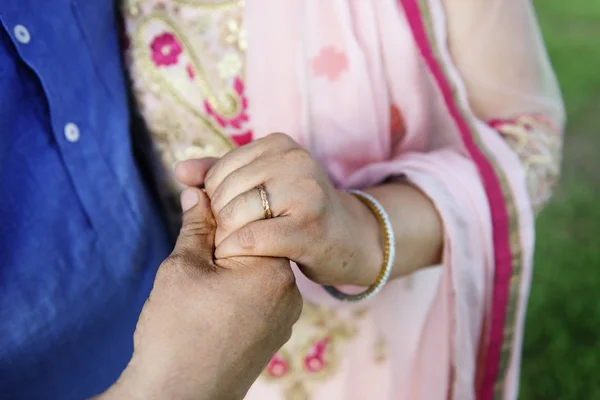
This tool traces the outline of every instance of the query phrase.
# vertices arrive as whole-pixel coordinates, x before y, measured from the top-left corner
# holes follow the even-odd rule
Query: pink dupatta
[[[551,82],[543,85],[514,83],[521,101],[515,107],[516,94],[504,89],[511,77],[501,76],[491,85],[470,72],[480,70],[471,58],[469,41],[457,49],[454,33],[459,37],[465,32],[453,25],[457,14],[439,0],[385,0],[369,2],[358,0],[255,0],[246,6],[245,18],[248,35],[247,84],[253,129],[257,137],[278,130],[289,134],[309,149],[326,168],[334,182],[341,188],[365,188],[403,174],[432,199],[444,221],[446,241],[442,267],[413,276],[419,291],[408,296],[397,281],[389,284],[381,295],[366,305],[373,310],[368,329],[383,331],[391,345],[386,379],[372,378],[386,387],[375,398],[430,399],[516,399],[523,323],[531,276],[534,240],[534,202],[548,197],[544,182],[558,162],[555,149],[538,145],[550,137],[557,137],[559,150],[563,118],[561,100],[543,49],[529,49],[527,63],[515,58],[515,64],[530,66]],[[493,21],[507,17],[496,0],[486,2],[487,7],[470,0],[471,8],[457,20],[476,21],[491,41],[474,40],[472,48],[478,51],[497,45],[503,49]],[[527,0],[509,0],[503,7],[521,18],[511,29],[500,27],[505,38],[540,44],[531,6]],[[308,300],[342,310],[346,306],[334,302],[317,286],[299,277],[302,292]],[[534,168],[527,162],[535,145],[551,157],[548,164]],[[400,138],[393,135],[390,109],[400,110],[405,126]],[[263,399],[260,381],[248,396]],[[531,115],[543,115],[527,125],[518,119]],[[359,398],[360,389],[349,389],[345,398]],[[523,136],[544,138],[533,143],[519,141]],[[503,98],[510,99],[505,107],[496,105]],[[371,371],[352,368],[367,377]],[[348,380],[339,385],[353,386]]]

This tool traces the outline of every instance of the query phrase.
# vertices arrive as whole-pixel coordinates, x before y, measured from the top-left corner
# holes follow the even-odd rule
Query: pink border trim
[[[482,400],[493,399],[494,386],[499,370],[505,320],[507,310],[512,269],[512,252],[510,246],[510,234],[507,207],[499,178],[496,174],[492,165],[475,142],[473,133],[454,100],[452,88],[435,56],[426,31],[419,6],[418,0],[398,0],[405,11],[414,36],[424,59],[428,66],[440,89],[447,107],[459,130],[463,141],[482,178],[492,215],[495,263],[494,280],[490,326],[485,369],[481,386],[478,390],[478,398]]]

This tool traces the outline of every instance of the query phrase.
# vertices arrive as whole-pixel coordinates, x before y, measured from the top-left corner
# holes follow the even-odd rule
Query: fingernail
[[[187,211],[193,207],[198,203],[199,199],[198,194],[195,189],[189,188],[184,190],[181,194],[181,205],[184,212]]]

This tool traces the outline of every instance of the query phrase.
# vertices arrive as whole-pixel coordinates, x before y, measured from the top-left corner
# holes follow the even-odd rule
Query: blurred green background
[[[562,178],[551,204],[540,215],[537,225],[538,232],[534,278],[530,300],[525,337],[521,383],[521,399],[528,400],[577,400],[600,399],[600,380],[597,375],[600,370],[600,248],[596,245],[600,236],[600,0],[536,0],[535,4],[549,52],[560,82],[568,110],[568,128],[565,142]]]

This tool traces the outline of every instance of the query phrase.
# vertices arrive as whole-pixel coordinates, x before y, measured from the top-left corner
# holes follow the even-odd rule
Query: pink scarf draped
[[[308,148],[325,167],[339,188],[364,188],[403,174],[432,199],[444,221],[446,238],[443,266],[432,272],[417,273],[414,279],[421,292],[410,296],[410,310],[406,311],[407,296],[401,293],[400,282],[393,282],[368,305],[375,310],[374,327],[385,332],[391,344],[389,391],[381,398],[430,399],[516,398],[524,311],[530,283],[534,236],[534,220],[523,171],[517,156],[491,127],[476,118],[470,108],[465,87],[448,52],[443,4],[438,0],[386,0],[369,2],[360,0],[254,0],[246,7],[245,21],[248,34],[247,83],[253,129],[257,137],[276,131],[286,132]],[[326,297],[321,288],[299,277],[304,296],[313,301],[339,308],[345,307]],[[400,111],[405,125],[400,138],[393,135],[392,107]]]

